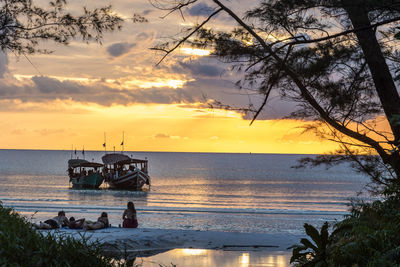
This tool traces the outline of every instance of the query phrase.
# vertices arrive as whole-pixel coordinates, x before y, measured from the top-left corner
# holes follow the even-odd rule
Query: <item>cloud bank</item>
[[[188,13],[192,16],[200,16],[207,17],[213,13],[215,9],[205,3],[200,3],[192,6],[188,9]]]
[[[121,43],[115,43],[107,47],[107,49],[106,49],[109,55],[113,57],[117,57],[121,56],[130,52],[132,48],[136,46],[136,44],[135,43],[131,43],[123,42]]]

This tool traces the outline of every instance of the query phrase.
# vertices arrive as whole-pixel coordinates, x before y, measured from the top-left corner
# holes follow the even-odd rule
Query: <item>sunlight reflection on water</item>
[[[226,267],[256,267],[254,266],[263,267],[283,267],[290,266],[290,260],[291,252],[261,251],[228,251],[220,250],[198,249],[176,249],[146,258],[136,259],[135,263],[140,263],[143,259],[143,267],[148,267],[171,266],[171,263],[180,266],[186,266],[207,267],[211,266]]]

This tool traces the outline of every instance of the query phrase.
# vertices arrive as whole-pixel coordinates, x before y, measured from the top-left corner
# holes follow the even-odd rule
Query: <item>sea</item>
[[[98,190],[82,190],[72,189],[67,174],[67,162],[70,158],[83,157],[81,151],[76,154],[68,151],[24,150],[0,150],[0,199],[4,206],[13,208],[33,222],[42,221],[56,216],[58,211],[64,210],[68,216],[96,220],[101,212],[107,212],[113,227],[121,224],[121,217],[128,201],[133,201],[137,210],[140,227],[163,229],[207,230],[232,232],[304,234],[303,224],[308,223],[318,226],[322,225],[325,221],[334,222],[349,213],[349,201],[357,197],[357,193],[363,191],[370,179],[352,170],[348,165],[341,165],[328,169],[324,167],[296,169],[297,161],[307,155],[279,154],[193,153],[151,152],[124,152],[125,154],[141,159],[148,159],[151,179],[151,189],[139,192],[108,189],[105,185]],[[89,161],[100,162],[104,151],[85,151],[84,156]]]

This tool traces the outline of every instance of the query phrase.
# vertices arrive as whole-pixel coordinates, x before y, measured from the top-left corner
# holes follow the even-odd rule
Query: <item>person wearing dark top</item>
[[[49,219],[43,222],[40,222],[40,224],[34,224],[34,227],[38,229],[56,229],[62,227],[68,226],[69,225],[69,221],[65,215],[65,212],[63,211],[59,211],[57,216],[51,219]]]

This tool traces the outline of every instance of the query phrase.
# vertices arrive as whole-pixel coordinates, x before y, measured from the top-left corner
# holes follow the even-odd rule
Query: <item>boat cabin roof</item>
[[[92,167],[94,168],[99,167],[103,167],[103,164],[92,162],[86,161],[88,160],[80,159],[72,159],[68,160],[68,167],[74,168],[81,167]]]
[[[140,163],[145,163],[149,162],[147,160],[135,159],[129,157],[129,156],[123,154],[117,153],[113,153],[115,154],[105,154],[102,158],[103,163],[107,165],[117,164],[121,164]]]

